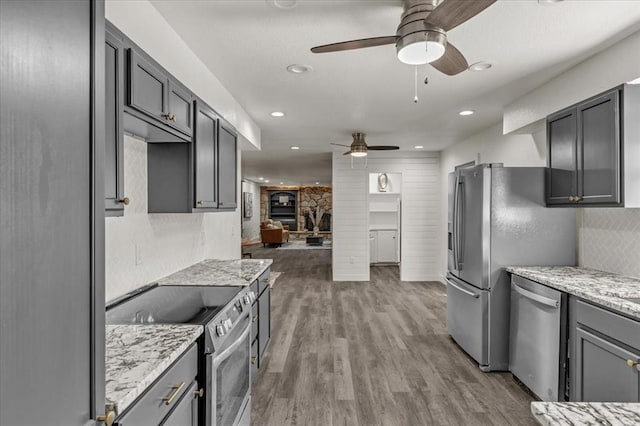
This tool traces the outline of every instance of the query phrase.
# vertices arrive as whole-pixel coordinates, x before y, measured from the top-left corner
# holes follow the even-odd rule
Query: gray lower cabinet
[[[0,419],[0,425],[50,425],[83,426],[96,424],[96,417],[105,414],[104,347],[104,184],[103,180],[105,103],[104,94],[105,46],[104,1],[21,0],[0,2],[0,196]]]
[[[218,207],[222,209],[235,209],[237,206],[237,187],[238,183],[237,172],[237,137],[235,131],[226,125],[221,124],[219,128],[218,153]]]
[[[198,407],[199,401],[198,384],[195,380],[176,404],[171,413],[162,421],[161,425],[174,426],[198,426]]]
[[[122,36],[108,23],[105,38],[105,171],[104,175],[105,183],[105,214],[109,216],[122,216],[124,212],[124,206],[129,200],[125,200],[124,189],[124,149],[123,130],[124,80],[124,69],[125,47]]]
[[[193,406],[197,388],[196,378],[198,365],[197,352],[197,344],[194,344],[157,379],[124,413],[120,414],[116,420],[118,426],[140,425],[173,424],[188,425],[197,424],[197,401],[195,408]],[[176,420],[188,418],[193,422],[187,423],[181,423]]]
[[[253,380],[257,377],[258,369],[258,343],[257,339],[252,342],[251,349],[251,370],[252,380]]]
[[[572,385],[570,395],[572,401],[629,402],[640,402],[640,370],[638,366],[640,359],[640,322],[630,319],[572,297],[570,306],[571,318],[571,368],[570,375]]]
[[[271,314],[270,310],[271,294],[271,289],[269,285],[269,281],[270,269],[261,274],[258,279],[251,284],[250,288],[257,296],[252,306],[252,330],[251,334],[252,342],[252,357],[251,359],[253,372],[257,374],[257,369],[262,367],[262,362],[271,337]]]
[[[271,297],[270,299],[271,290],[268,286],[259,297],[259,331],[258,335],[259,349],[259,358],[261,363],[264,356],[271,336],[270,305]]]

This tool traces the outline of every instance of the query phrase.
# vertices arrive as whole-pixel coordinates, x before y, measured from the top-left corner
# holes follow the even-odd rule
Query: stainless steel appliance
[[[458,344],[477,361],[483,371],[508,370],[509,305],[510,281],[504,267],[510,265],[575,265],[575,211],[570,209],[546,208],[544,200],[545,175],[543,167],[503,167],[499,164],[483,164],[459,169],[449,175],[448,217],[447,327],[449,333]]]
[[[543,401],[565,401],[566,368],[567,364],[567,335],[566,294],[548,287],[514,275],[511,282],[510,348],[509,353],[509,370]]]
[[[250,333],[251,327],[250,314],[255,295],[248,287],[228,286],[152,286],[108,304],[105,322],[109,324],[161,323],[180,324],[203,324],[204,332],[198,344],[200,353],[198,379],[199,384],[205,389],[205,402],[200,413],[200,424],[211,426],[250,425],[250,396],[251,380],[250,357]]]

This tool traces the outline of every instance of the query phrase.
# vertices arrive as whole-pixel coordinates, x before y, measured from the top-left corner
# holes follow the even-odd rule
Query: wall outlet
[[[143,262],[143,253],[141,245],[135,244],[135,264],[138,265],[142,264]]]

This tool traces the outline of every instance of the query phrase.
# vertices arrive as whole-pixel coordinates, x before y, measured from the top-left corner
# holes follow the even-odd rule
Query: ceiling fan
[[[492,5],[497,0],[404,0],[404,11],[395,35],[361,39],[335,43],[313,47],[310,52],[317,53],[326,53],[392,44],[396,45],[398,59],[402,62],[413,65],[417,65],[429,63],[435,68],[443,73],[451,76],[461,73],[469,67],[465,58],[458,49],[447,41],[447,32],[470,19]]]
[[[352,133],[353,141],[350,146],[336,143],[330,143],[333,145],[347,147],[351,149],[342,155],[350,155],[353,157],[363,157],[367,155],[368,150],[397,150],[400,148],[397,146],[383,145],[367,145],[364,139],[366,134],[358,132]]]

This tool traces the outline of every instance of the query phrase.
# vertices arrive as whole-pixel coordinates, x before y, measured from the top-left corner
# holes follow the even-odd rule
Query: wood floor
[[[263,366],[253,384],[252,403],[252,425],[432,425],[444,424],[461,425],[532,425],[536,424],[529,411],[531,397],[519,387],[509,373],[482,373],[474,362],[451,340],[446,331],[446,293],[442,284],[429,282],[400,282],[397,267],[372,267],[371,282],[331,282],[331,250],[283,250],[255,247],[250,250],[256,258],[274,258],[272,270],[283,272],[272,290],[272,338]]]

